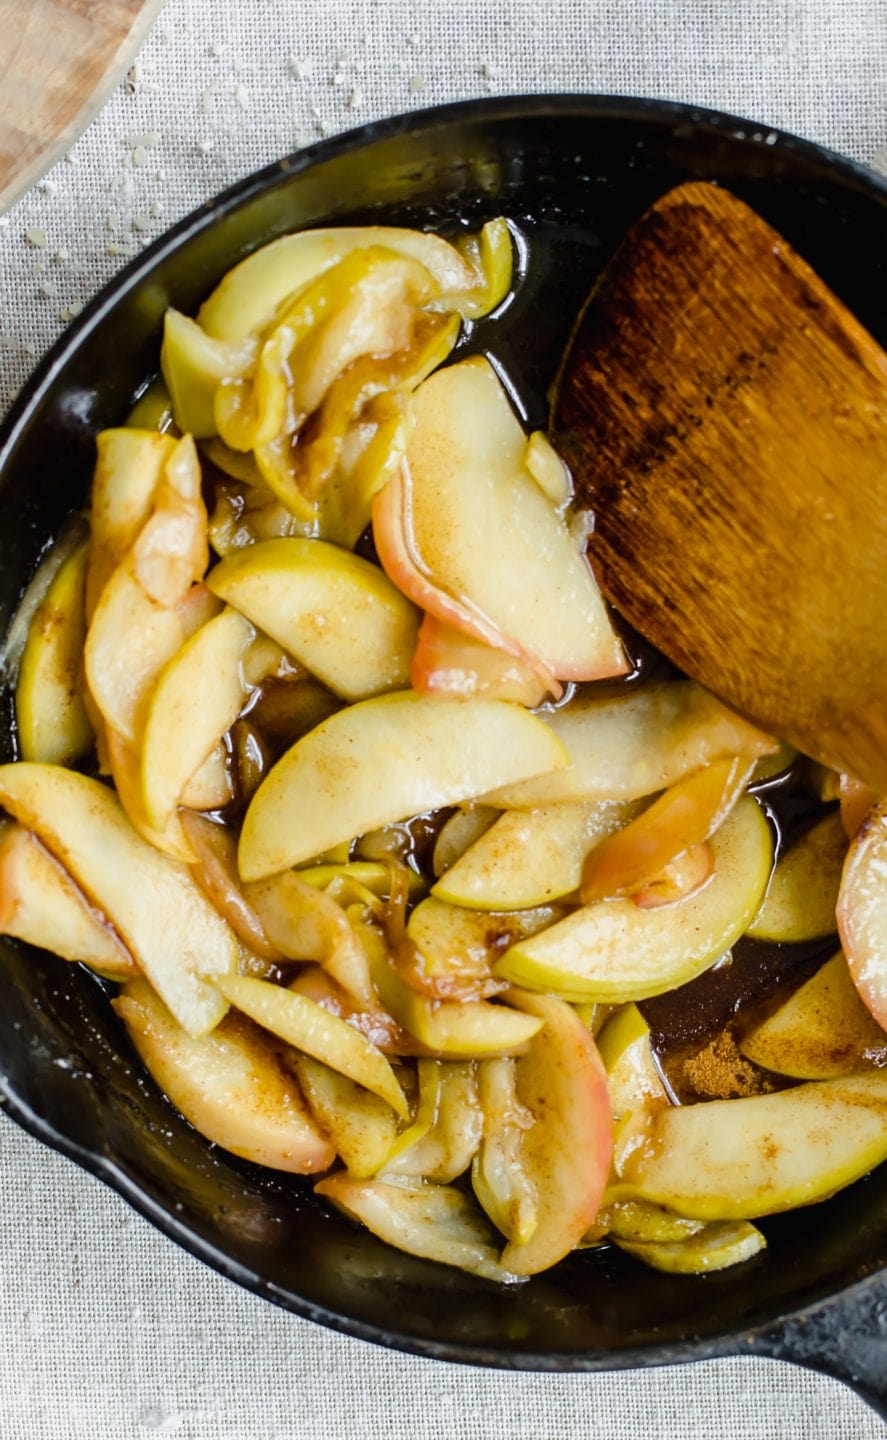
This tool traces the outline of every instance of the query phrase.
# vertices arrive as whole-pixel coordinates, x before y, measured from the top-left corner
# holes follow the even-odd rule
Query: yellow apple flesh
[[[675,1107],[659,1111],[623,1167],[616,1195],[653,1201],[692,1218],[707,1220],[747,1220],[822,1200],[867,1173],[887,1157],[887,1072],[875,1072],[807,1083],[773,1094]]]
[[[887,1035],[862,1002],[850,976],[847,961],[839,951],[769,1017],[742,1038],[739,1049],[755,1063],[777,1073],[804,1080],[819,1079],[854,1073],[869,1064],[887,1066]]]
[[[111,978],[128,978],[138,973],[138,967],[118,936],[104,918],[92,907],[64,869],[31,832],[14,823],[4,826],[0,835],[0,933],[14,937],[71,961],[80,961]]]
[[[239,863],[243,879],[256,880],[311,859],[354,836],[432,809],[470,799],[486,788],[491,774],[509,772],[515,779],[553,769],[564,763],[563,748],[547,726],[524,710],[501,701],[441,701],[406,692],[365,701],[334,714],[295,744],[263,780],[247,811],[240,840]]]
[[[869,813],[852,842],[844,868],[837,908],[838,927],[851,976],[862,1000],[881,1027],[887,1029],[887,883],[887,802],[882,802]]]
[[[294,1077],[284,1067],[277,1049],[264,1033],[241,1016],[229,1014],[211,1034],[194,1038],[184,1031],[145,980],[135,980],[126,985],[118,998],[112,1002],[148,1071],[179,1111],[207,1140],[253,1163],[302,1175],[327,1170],[336,1156],[332,1144],[316,1127],[305,1105]]]
[[[81,695],[82,654],[85,635],[85,590],[88,542],[83,540],[62,564],[33,615],[21,659],[15,697],[17,732],[22,759],[48,763],[69,764],[76,762],[90,749],[94,735]]]
[[[666,1273],[684,1275],[713,1273],[747,1261],[767,1247],[765,1237],[752,1225],[745,1221],[713,1222],[689,1238],[676,1242],[637,1242],[614,1237],[619,1248],[651,1267]]]
[[[353,1178],[364,1179],[373,1176],[380,1168],[395,1142],[397,1127],[395,1112],[388,1103],[339,1072],[304,1054],[293,1051],[290,1058],[304,1096],[321,1131],[330,1137],[332,1145]]]
[[[778,860],[764,902],[747,931],[752,938],[781,943],[794,943],[827,937],[837,931],[836,908],[848,844],[840,814],[834,811],[815,824]]]
[[[420,1178],[440,1184],[449,1184],[470,1166],[480,1143],[483,1119],[478,1100],[475,1067],[469,1063],[442,1062],[440,1091],[433,1123],[425,1135],[381,1167],[380,1178],[401,1177]]]
[[[577,910],[548,929],[513,946],[493,968],[498,976],[533,989],[549,990],[571,1001],[625,1002],[663,993],[692,979],[720,958],[745,930],[759,906],[772,868],[773,841],[767,821],[753,798],[744,798],[711,841],[715,856],[714,874],[703,888],[669,906],[645,910],[628,899],[598,901]]]
[[[419,615],[377,566],[349,552],[319,540],[284,538],[246,546],[214,567],[206,581],[211,590],[277,642],[341,698],[352,701],[409,686],[409,662],[416,643]]]
[[[0,804],[20,822],[32,831],[65,868],[90,901],[110,923],[179,1023],[193,1036],[208,1032],[220,1021],[228,1006],[210,983],[233,970],[237,962],[237,945],[233,932],[196,885],[187,866],[162,854],[136,834],[114,793],[103,784],[62,767],[22,762],[0,766]]]

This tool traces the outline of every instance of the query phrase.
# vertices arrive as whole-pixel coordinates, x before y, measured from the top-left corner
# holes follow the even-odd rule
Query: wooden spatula
[[[622,242],[581,315],[557,381],[552,429],[554,441],[572,468],[578,494],[595,512],[589,555],[605,593],[634,626],[677,665],[757,723],[825,763],[850,772],[887,795],[887,355],[788,244],[744,203],[711,183],[689,183],[668,193],[643,216]]]

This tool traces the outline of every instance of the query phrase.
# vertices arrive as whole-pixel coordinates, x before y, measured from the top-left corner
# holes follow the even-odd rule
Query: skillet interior
[[[297,226],[370,220],[448,228],[503,213],[516,220],[527,240],[530,261],[516,297],[494,327],[480,326],[467,344],[492,351],[515,381],[531,423],[544,422],[544,394],[574,315],[601,264],[627,226],[659,193],[687,178],[720,179],[780,228],[884,344],[883,295],[887,265],[887,187],[817,148],[721,117],[661,103],[564,97],[454,107],[376,126],[315,148],[259,175],[192,216],[133,265],[84,315],[41,368],[0,433],[0,486],[5,519],[0,536],[0,607],[4,629],[45,545],[87,493],[95,430],[119,422],[156,364],[161,316],[168,302],[191,312],[224,270],[260,243]],[[516,1290],[503,1290],[454,1271],[399,1255],[314,1202],[308,1186],[268,1175],[208,1147],[144,1077],[96,981],[85,971],[5,940],[0,943],[0,1095],[15,1118],[118,1188],[165,1231],[230,1277],[305,1315],[388,1344],[477,1363],[584,1369],[692,1358],[730,1348],[730,1339],[842,1289],[887,1264],[887,1168],[827,1203],[764,1223],[768,1252],[736,1270],[698,1280],[659,1275],[614,1252],[585,1252]],[[11,723],[2,725],[2,758],[12,757]],[[2,695],[4,719],[12,720],[8,685]]]

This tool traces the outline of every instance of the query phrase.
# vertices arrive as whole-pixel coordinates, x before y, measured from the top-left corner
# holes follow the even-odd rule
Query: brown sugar
[[[720,1033],[697,1054],[683,1061],[681,1066],[683,1083],[701,1099],[718,1099],[741,1098],[770,1091],[773,1086],[757,1067],[741,1055],[731,1033],[725,1030]]]

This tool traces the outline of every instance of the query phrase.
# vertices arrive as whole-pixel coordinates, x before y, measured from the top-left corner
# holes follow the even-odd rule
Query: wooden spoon
[[[556,383],[552,438],[573,470],[577,494],[595,513],[588,554],[605,593],[634,626],[679,667],[760,725],[822,761],[887,793],[887,355],[788,244],[744,203],[713,184],[691,182],[663,196],[627,234],[580,317]]]

